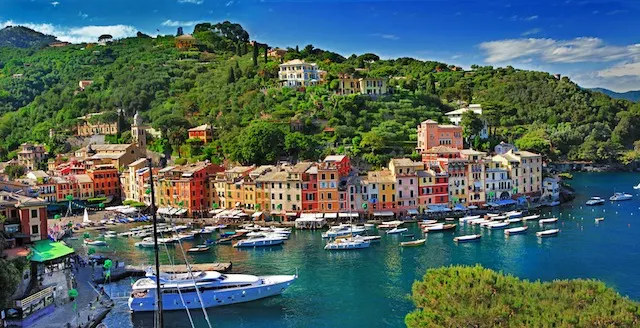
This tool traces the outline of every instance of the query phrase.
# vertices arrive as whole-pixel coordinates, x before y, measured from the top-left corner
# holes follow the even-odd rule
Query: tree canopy
[[[412,288],[412,299],[417,308],[406,316],[405,322],[409,328],[418,327],[636,327],[640,325],[640,304],[620,295],[600,282],[593,280],[559,280],[547,282],[521,280],[511,275],[505,275],[477,266],[473,267],[453,266],[428,270],[423,280],[415,282]]]

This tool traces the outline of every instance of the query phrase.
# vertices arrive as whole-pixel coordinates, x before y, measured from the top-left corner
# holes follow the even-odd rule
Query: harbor
[[[451,221],[457,227],[451,231],[424,233],[418,223],[402,223],[407,232],[387,235],[386,230],[373,230],[381,238],[366,249],[346,251],[329,251],[324,249],[327,241],[321,237],[326,230],[294,230],[283,245],[270,247],[236,248],[229,244],[214,245],[207,253],[185,254],[189,263],[234,263],[230,272],[254,274],[293,274],[299,271],[299,278],[287,291],[279,296],[243,304],[212,308],[207,311],[216,327],[255,326],[333,326],[337,325],[381,327],[401,325],[405,314],[412,306],[406,297],[414,280],[420,279],[427,269],[455,264],[480,265],[527,279],[597,278],[612,286],[622,294],[635,299],[640,298],[640,284],[633,279],[637,268],[631,264],[640,262],[640,255],[632,250],[638,247],[635,217],[639,214],[636,191],[629,187],[635,199],[624,202],[606,202],[600,206],[588,206],[584,203],[597,194],[607,199],[613,192],[611,183],[621,186],[634,177],[630,174],[607,173],[603,174],[577,174],[571,185],[577,190],[585,190],[572,203],[523,214],[506,229],[493,229],[477,224],[460,224],[459,220]],[[126,279],[109,285],[108,289],[121,296],[114,298],[115,306],[105,319],[107,326],[130,327],[144,327],[153,322],[153,316],[147,313],[129,314],[125,296],[130,290],[131,282]],[[130,266],[141,269],[153,263],[153,250],[133,247],[134,238],[116,238],[109,241],[109,245],[97,251],[115,255]],[[161,247],[160,257],[162,264],[183,259],[179,247]],[[167,322],[176,327],[190,327],[184,319],[184,311],[169,311],[164,314]],[[182,241],[183,249],[195,246],[211,236]],[[206,325],[201,311],[191,311],[197,326]],[[453,241],[455,237],[477,235],[482,237],[472,242]],[[536,232],[559,229],[555,236],[544,238],[536,236]],[[400,243],[425,239],[423,246],[403,247]],[[524,232],[505,233],[517,227],[526,227]],[[557,217],[555,222],[539,222]],[[129,225],[124,225],[113,229],[128,229]],[[384,316],[365,315],[379,312]],[[334,313],[344,313],[338,319]],[[236,231],[230,227],[224,231]]]

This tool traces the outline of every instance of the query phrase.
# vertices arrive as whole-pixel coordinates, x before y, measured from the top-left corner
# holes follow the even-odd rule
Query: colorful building
[[[338,190],[338,186],[340,181],[340,175],[339,170],[340,162],[331,160],[327,161],[325,160],[317,165],[318,191],[318,207],[320,212],[338,212],[340,207]]]
[[[424,120],[417,128],[417,148],[418,152],[423,152],[438,146],[446,146],[461,149],[463,148],[463,142],[462,127],[453,125],[441,125],[433,120]]]
[[[318,212],[319,208],[318,195],[318,170],[317,165],[313,165],[306,170],[302,175],[302,189],[301,193],[302,197],[302,208],[303,212]]]
[[[318,67],[316,63],[307,63],[303,60],[295,59],[279,65],[279,78],[283,86],[288,87],[300,87],[314,85],[318,84],[321,80]]]
[[[396,180],[392,172],[386,169],[378,171],[372,171],[368,172],[367,178],[369,193],[368,192],[369,206],[375,215],[377,211],[391,211],[395,214],[397,214],[396,203]]]
[[[389,165],[389,169],[395,178],[396,186],[396,198],[398,214],[403,215],[414,215],[419,214],[417,210],[418,206],[417,202],[418,198],[418,183],[417,170],[421,169],[424,165],[423,163],[414,161],[408,158],[395,158],[390,160]]]
[[[115,135],[120,132],[118,123],[117,121],[111,122],[106,122],[100,121],[100,117],[105,113],[92,113],[77,118],[77,122],[78,122],[76,135],[82,137],[87,137],[95,135]]]
[[[48,234],[46,204],[46,200],[26,196],[11,192],[4,191],[0,191],[0,214],[6,219],[0,224],[0,228],[7,236],[15,238],[17,245],[22,245],[36,241],[46,239]]]
[[[477,206],[483,205],[486,201],[485,179],[486,159],[487,154],[484,152],[477,151],[470,149],[460,150],[461,157],[466,160],[466,173],[468,190],[467,197],[467,204]]]
[[[210,143],[213,139],[212,127],[208,124],[204,124],[190,129],[189,128],[188,133],[189,139],[197,139],[201,140],[204,144]]]
[[[516,151],[510,150],[503,154],[493,156],[492,160],[500,163],[501,166],[507,168],[510,172],[511,179],[513,180],[513,191],[520,195],[539,196],[542,192],[542,159],[541,155],[525,151]]]
[[[21,150],[17,154],[18,164],[25,167],[28,170],[36,170],[41,162],[45,160],[46,155],[46,151],[44,145],[38,144],[26,143],[21,144]]]
[[[159,207],[172,208],[178,208],[185,211],[183,212],[190,216],[204,216],[211,208],[210,197],[210,186],[209,177],[217,172],[222,172],[223,168],[217,165],[206,162],[200,162],[181,166],[170,166],[158,171],[158,175],[156,181],[156,194]]]
[[[90,169],[88,169],[86,175],[88,175],[92,181],[94,186],[94,193],[95,197],[104,197],[121,199],[121,190],[120,179],[118,171],[113,165],[107,164],[103,165],[96,165]]]

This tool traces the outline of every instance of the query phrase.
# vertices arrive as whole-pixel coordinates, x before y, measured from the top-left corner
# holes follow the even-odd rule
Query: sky
[[[471,64],[498,66],[510,65],[518,68],[558,73],[569,77],[583,87],[602,87],[621,92],[640,89],[640,0],[605,1],[601,0],[534,0],[461,0],[453,1],[439,0],[397,1],[381,0],[64,0],[0,0],[0,26],[23,25],[70,42],[96,41],[100,34],[110,34],[117,38],[134,36],[138,30],[150,35],[174,34],[180,25],[188,34],[198,22],[217,22],[227,20],[239,23],[249,32],[252,39],[277,47],[292,47],[312,44],[316,47],[337,52],[345,56],[373,52],[385,59],[411,57],[426,60],[435,60],[468,68]]]

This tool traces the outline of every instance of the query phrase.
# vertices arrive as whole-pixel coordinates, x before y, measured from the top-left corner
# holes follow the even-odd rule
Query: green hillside
[[[22,141],[46,142],[56,151],[69,150],[64,143],[64,133],[70,134],[76,123],[75,118],[90,112],[124,110],[126,120],[130,121],[135,111],[140,111],[146,122],[163,132],[163,139],[150,141],[152,150],[169,152],[193,159],[210,159],[218,162],[223,157],[242,162],[271,162],[282,156],[311,159],[330,153],[347,153],[372,165],[383,165],[390,156],[411,155],[415,146],[415,127],[421,121],[429,118],[445,122],[444,113],[455,108],[457,101],[483,104],[494,137],[489,140],[471,140],[475,148],[485,149],[502,140],[514,141],[522,148],[542,152],[551,157],[608,161],[619,159],[624,154],[631,160],[638,154],[630,151],[640,134],[640,105],[622,100],[615,100],[601,93],[584,90],[565,78],[558,80],[546,73],[517,70],[512,68],[475,67],[470,71],[452,71],[446,64],[412,59],[381,60],[374,54],[344,56],[310,46],[288,50],[285,60],[299,58],[318,63],[328,73],[327,84],[296,90],[278,87],[277,73],[279,62],[264,60],[264,48],[258,49],[255,67],[253,47],[247,43],[249,36],[239,25],[227,22],[214,25],[202,24],[196,26],[197,45],[186,51],[176,49],[173,35],[153,39],[141,34],[136,38],[123,39],[105,46],[77,45],[39,50],[3,48],[0,55],[0,158],[7,159]],[[336,76],[342,72],[388,78],[395,93],[374,100],[364,96],[336,96],[333,91],[337,86]],[[186,142],[186,128],[204,123],[214,124],[217,133],[214,143],[203,147],[195,142]],[[93,84],[81,93],[78,89],[78,80],[94,80]],[[59,134],[54,140],[49,140],[48,132],[51,127]],[[298,124],[302,131],[291,133],[290,122]],[[124,132],[120,140],[127,140],[130,136]],[[20,79],[12,78],[13,74],[24,74]],[[335,132],[322,132],[327,127],[333,128]]]
[[[37,48],[48,45],[50,43],[57,41],[54,36],[48,35],[20,26],[7,26],[7,27],[0,29],[0,47],[6,47],[29,48],[33,47]]]

